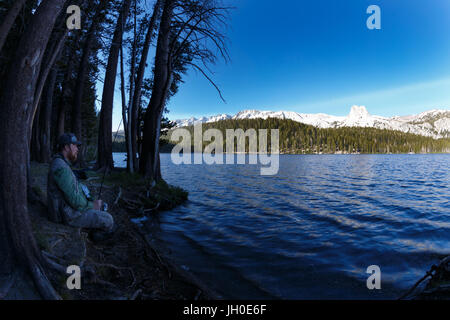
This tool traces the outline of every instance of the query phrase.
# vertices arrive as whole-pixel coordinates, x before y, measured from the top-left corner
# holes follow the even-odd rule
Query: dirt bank
[[[198,300],[223,298],[208,288],[197,278],[171,261],[166,252],[151,241],[152,236],[149,230],[130,220],[146,215],[150,219],[182,201],[188,196],[184,191],[164,184],[152,187],[151,192],[137,176],[129,176],[122,172],[115,172],[107,177],[102,189],[102,199],[109,204],[108,212],[113,216],[118,228],[113,237],[100,242],[93,242],[90,238],[87,230],[52,223],[46,219],[47,203],[46,195],[48,164],[32,163],[31,171],[33,192],[37,196],[28,204],[36,238],[41,249],[47,259],[55,265],[49,272],[49,276],[57,292],[65,299],[191,299]],[[68,290],[66,283],[69,274],[64,272],[68,265],[82,266],[81,290]],[[92,194],[97,196],[102,175],[88,170],[86,180],[81,181],[88,186]],[[16,294],[13,289],[8,298],[21,298]]]

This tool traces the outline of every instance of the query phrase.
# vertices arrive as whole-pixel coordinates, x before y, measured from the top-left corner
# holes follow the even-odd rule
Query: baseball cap
[[[59,137],[58,143],[60,147],[71,144],[81,145],[82,144],[81,142],[77,140],[76,136],[72,133],[65,133]]]

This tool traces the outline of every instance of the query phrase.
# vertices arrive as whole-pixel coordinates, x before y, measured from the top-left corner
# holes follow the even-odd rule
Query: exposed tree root
[[[36,262],[30,266],[31,275],[38,290],[42,297],[47,300],[61,300],[61,298],[55,290],[51,284],[49,280],[43,271],[41,265],[37,262]]]
[[[115,201],[114,200],[114,205],[117,205],[119,200],[120,200],[120,199],[122,195],[122,190],[120,186],[119,187],[119,192],[117,197]]]
[[[16,273],[13,273],[6,282],[6,284],[2,287],[0,287],[0,299],[2,299],[7,296],[8,293],[15,282],[16,280]]]
[[[51,268],[61,273],[66,273],[66,268],[62,267],[64,266],[52,260],[62,260],[57,257],[47,252],[43,251],[42,252],[43,258],[46,264]]]
[[[102,267],[111,268],[117,270],[120,274],[121,270],[127,270],[130,274],[132,278],[133,279],[131,284],[127,287],[134,287],[132,286],[136,283],[136,279],[133,271],[132,268],[128,267],[119,267],[112,264],[106,263],[101,263],[91,262],[90,264],[97,267]]]
[[[142,290],[140,289],[139,289],[131,296],[130,300],[137,300],[142,294]]]

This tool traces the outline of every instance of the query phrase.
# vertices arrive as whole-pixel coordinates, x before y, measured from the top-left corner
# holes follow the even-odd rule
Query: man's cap
[[[77,140],[76,136],[72,133],[65,133],[59,137],[58,143],[60,147],[71,144],[81,145],[82,144],[81,142]]]

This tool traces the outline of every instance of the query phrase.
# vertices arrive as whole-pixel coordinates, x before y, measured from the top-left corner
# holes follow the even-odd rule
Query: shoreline
[[[53,223],[46,219],[46,185],[48,165],[32,162],[31,169],[32,190],[35,196],[28,205],[34,233],[40,248],[46,257],[59,266],[59,270],[47,269],[48,276],[55,289],[63,299],[72,300],[187,300],[217,300],[225,298],[207,286],[193,274],[179,266],[169,257],[169,252],[151,240],[154,234],[148,229],[140,227],[130,220],[139,212],[130,212],[126,206],[127,196],[131,201],[138,199],[140,188],[134,186],[128,181],[123,181],[124,186],[112,179],[106,179],[103,186],[102,199],[109,204],[108,212],[113,216],[118,227],[112,238],[103,242],[95,243],[90,240],[87,230]],[[40,299],[36,292],[32,293],[34,285],[27,276],[19,276],[5,299]],[[82,273],[81,290],[69,290],[66,286],[66,280],[69,275],[61,272],[61,266],[65,268],[74,264],[80,266]],[[101,175],[88,170],[89,179],[81,182],[88,186],[92,194],[97,194],[99,186],[98,181]],[[159,195],[170,199],[166,201],[179,201],[176,197],[168,193]],[[165,214],[157,209],[140,216]],[[119,179],[124,169],[113,170]],[[29,287],[25,291],[19,287]]]
[[[148,216],[149,226],[141,225],[132,221],[132,216],[120,204],[121,195],[131,196],[137,191],[127,186],[121,186],[106,180],[104,187],[104,199],[110,206],[110,212],[120,227],[113,240],[102,243],[92,243],[89,239],[88,234],[77,228],[54,224],[43,218],[46,208],[46,200],[43,191],[46,186],[46,175],[49,165],[32,163],[31,173],[33,190],[37,197],[29,203],[29,210],[35,235],[40,248],[60,265],[79,264],[84,272],[82,290],[66,290],[65,285],[68,275],[54,270],[48,270],[48,276],[57,291],[63,299],[70,300],[216,300],[228,299],[224,295],[207,286],[201,279],[171,258],[171,250],[165,247],[156,236],[152,228],[158,228],[157,215],[165,212],[151,212]],[[20,270],[16,273],[16,283],[12,285],[10,292],[4,299],[40,299],[30,278]],[[95,194],[98,177],[93,174],[88,180],[91,191]],[[430,295],[418,293],[414,299],[431,299],[442,296],[434,292]],[[125,172],[124,168],[119,168],[115,173]]]
[[[417,153],[412,152],[404,153],[373,153],[351,152],[353,153],[345,152],[337,152],[333,153],[321,152],[317,153],[317,152],[304,153],[286,152],[281,151],[273,154],[285,155],[422,155],[441,154],[443,155],[450,154],[450,152],[431,152],[421,153],[423,152]],[[231,152],[233,153],[222,152],[223,155],[230,154],[251,154],[255,155],[265,154],[270,155],[273,153],[267,152],[269,153],[262,153],[258,152],[254,153],[246,152]],[[171,150],[161,150],[160,154],[171,154]],[[188,154],[196,154],[200,153],[204,154],[204,152],[192,152]],[[118,154],[126,154],[126,152],[112,152]],[[179,154],[183,154],[182,152]],[[216,153],[212,153],[213,155]]]

